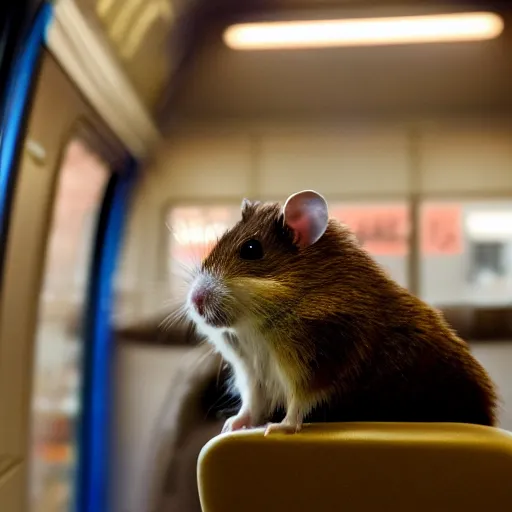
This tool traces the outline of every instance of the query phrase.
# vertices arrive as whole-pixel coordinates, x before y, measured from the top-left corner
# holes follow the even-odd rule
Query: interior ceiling
[[[364,16],[462,9],[458,0],[432,2],[427,0],[297,0],[80,0],[82,5],[99,19],[117,51],[129,76],[143,99],[164,124],[168,119],[271,118],[356,117],[382,115],[418,115],[442,113],[512,111],[512,6],[510,1],[466,1],[463,6],[470,10],[495,9],[504,14],[506,27],[501,37],[494,41],[478,43],[289,51],[236,52],[229,49],[221,42],[222,29],[229,23],[268,16],[301,17]]]
[[[181,67],[182,62],[193,49],[198,38],[213,20],[223,18],[226,13],[234,12],[237,5],[237,0],[75,0],[84,15],[102,31],[110,42],[126,73],[146,106],[154,112],[158,107],[163,94]],[[246,7],[258,4],[259,0],[242,0]],[[244,12],[245,8],[240,9],[238,5],[237,12]]]
[[[173,32],[183,10],[192,0],[179,1],[161,0],[76,0],[81,9],[93,22],[98,23],[111,44],[132,83],[146,106],[151,109],[157,102],[170,79],[175,63],[167,44],[169,34]]]

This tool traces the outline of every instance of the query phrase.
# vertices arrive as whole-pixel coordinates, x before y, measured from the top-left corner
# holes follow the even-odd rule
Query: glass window
[[[421,288],[423,299],[437,306],[484,306],[510,304],[512,293],[512,201],[482,201],[432,201],[424,202],[421,209],[421,277]]]
[[[32,459],[32,510],[36,512],[63,512],[69,510],[73,489],[76,449],[76,421],[79,404],[81,343],[80,332],[95,222],[109,174],[108,165],[80,138],[72,138],[65,149],[59,174],[47,250],[43,286],[39,307],[39,314],[36,337],[36,353],[32,413],[33,450]]]
[[[494,241],[469,241],[469,248],[470,252],[469,256],[470,260],[469,265],[469,281],[473,283],[482,283],[492,281],[496,282],[505,277],[507,272],[507,265],[505,259],[505,255],[507,251],[507,244],[501,240],[500,242]]]
[[[408,286],[408,265],[410,226],[409,209],[407,203],[402,202],[343,203],[333,204],[330,209],[333,217],[349,226],[363,246],[372,256],[389,274],[394,280],[403,286]]]

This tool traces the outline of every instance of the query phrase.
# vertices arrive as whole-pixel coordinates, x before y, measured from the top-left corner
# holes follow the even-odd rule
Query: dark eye
[[[254,239],[246,240],[241,246],[240,251],[240,258],[247,260],[255,260],[263,258],[263,248],[260,242]]]

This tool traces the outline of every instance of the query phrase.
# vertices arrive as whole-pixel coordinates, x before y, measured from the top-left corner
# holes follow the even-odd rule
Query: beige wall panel
[[[289,193],[303,189],[315,189],[329,196],[361,194],[405,194],[409,187],[407,172],[407,145],[406,132],[341,131],[321,131],[312,129],[310,132],[263,136],[261,144],[259,184],[262,196],[285,196]]]
[[[244,195],[248,190],[250,182],[251,158],[251,141],[248,136],[240,135],[217,135],[213,134],[195,137],[185,136],[173,138],[171,142],[159,159],[157,166],[154,185],[158,196],[172,200],[181,200],[185,198],[201,198],[205,199]]]
[[[421,181],[421,190],[427,193],[472,193],[479,194],[512,190],[512,128],[481,123],[477,125],[463,126],[438,126],[422,130],[420,141]]]

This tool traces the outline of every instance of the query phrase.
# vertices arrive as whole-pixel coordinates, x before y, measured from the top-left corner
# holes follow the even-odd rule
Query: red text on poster
[[[427,205],[422,208],[421,215],[421,250],[423,255],[455,255],[460,254],[463,250],[462,211],[461,206],[456,204],[439,204],[435,205]]]

